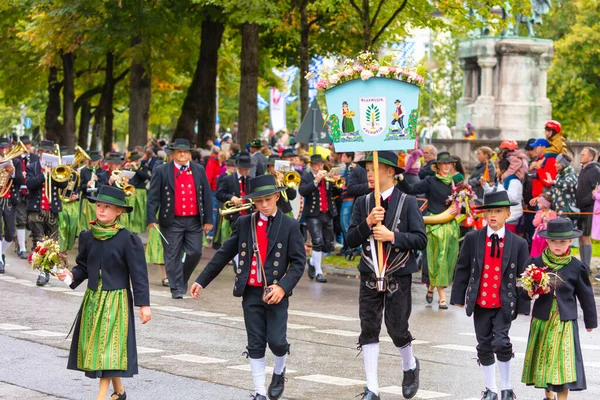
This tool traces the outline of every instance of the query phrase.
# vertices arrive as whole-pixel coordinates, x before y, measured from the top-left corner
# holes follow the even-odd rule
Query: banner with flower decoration
[[[384,57],[381,61],[374,59],[372,53],[363,52],[355,59],[349,59],[337,68],[333,69],[326,66],[321,66],[317,88],[325,90],[331,136],[337,152],[352,151],[368,151],[410,149],[414,148],[417,132],[419,95],[424,79],[419,73],[422,68],[394,65],[393,57]],[[312,79],[311,72],[306,79]]]

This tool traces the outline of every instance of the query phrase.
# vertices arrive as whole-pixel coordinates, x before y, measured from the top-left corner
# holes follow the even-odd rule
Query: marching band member
[[[297,195],[296,189],[286,187],[285,191],[283,191],[278,201],[277,206],[284,214],[290,217],[293,217],[292,208],[290,201],[295,199]],[[284,175],[281,171],[275,170],[275,161],[280,160],[279,156],[273,155],[269,157],[267,165],[267,172],[275,177],[278,186],[285,187]]]
[[[217,212],[217,218],[216,222],[217,228],[215,231],[215,235],[213,239],[212,244],[213,249],[217,250],[225,241],[229,237],[231,233],[232,228],[229,220]],[[226,161],[226,170],[225,174],[220,175],[217,179],[217,188],[221,185],[221,181],[227,177],[227,176],[232,175],[237,173],[237,168],[236,163],[237,159],[231,158]],[[222,202],[218,201],[218,206],[219,210],[223,205]]]
[[[0,262],[0,273],[4,273],[6,264],[5,259],[6,252],[13,242],[15,235],[16,213],[16,208],[19,201],[19,189],[24,178],[21,174],[16,174],[16,169],[12,161],[9,160],[0,170],[2,175],[6,177],[6,182],[4,186],[0,187],[1,191],[6,193],[0,198],[0,225],[3,229],[0,233],[2,235],[1,252],[2,256]],[[0,152],[5,156],[10,150],[10,141],[6,138],[0,138]]]
[[[299,189],[299,193],[305,198],[305,202],[302,214],[305,218],[312,241],[312,255],[308,263],[308,275],[310,279],[316,279],[317,282],[325,283],[328,282],[322,272],[321,264],[323,255],[334,250],[335,237],[333,230],[333,220],[337,215],[337,211],[333,197],[335,192],[339,191],[326,179],[327,171],[323,170],[324,162],[323,158],[319,154],[311,156],[311,169],[302,175],[301,183]]]
[[[26,235],[27,223],[27,202],[29,195],[26,184],[26,168],[28,164],[39,160],[39,156],[32,151],[30,138],[27,134],[20,138],[21,141],[27,149],[27,153],[23,154],[18,158],[14,159],[13,163],[15,167],[15,173],[24,178],[19,189],[19,201],[16,207],[16,225],[17,241],[18,245],[17,250],[17,255],[22,259],[27,259]]]
[[[80,221],[79,231],[88,230],[89,228],[89,222],[94,221],[95,211],[95,206],[87,200],[88,196],[94,196],[101,186],[108,183],[109,176],[106,170],[100,167],[103,161],[102,155],[97,151],[89,151],[90,160],[87,166],[80,169],[80,202],[79,223]]]
[[[127,182],[135,188],[133,192],[127,199],[128,204],[134,207],[133,211],[129,216],[128,230],[134,233],[141,233],[146,231],[146,212],[147,194],[146,185],[150,178],[148,166],[140,164],[140,160],[143,156],[137,152],[130,152],[127,158],[127,162],[123,165],[123,170],[131,171],[135,171],[135,175]]]
[[[184,139],[177,139],[169,146],[173,153],[173,161],[155,168],[152,175],[147,204],[147,220],[149,229],[158,229],[158,224],[168,243],[164,243],[164,250],[165,266],[173,299],[183,299],[183,295],[187,292],[188,282],[202,255],[202,246],[203,230],[205,234],[212,228],[212,197],[208,180],[203,167],[199,164],[190,162],[191,156],[191,149],[188,141]]]
[[[44,165],[43,154],[54,154],[55,149],[53,141],[49,140],[42,140],[38,149],[43,152],[41,158],[37,162],[31,163],[27,166],[27,185],[30,195],[27,206],[28,217],[28,221],[32,234],[32,250],[36,248],[37,243],[46,237],[58,239],[58,215],[62,210],[62,204],[58,189],[66,188],[67,182],[59,183],[52,178],[52,167]],[[36,283],[39,286],[45,286],[49,281],[49,274],[40,271]],[[49,183],[51,190],[48,186]]]
[[[415,396],[419,388],[419,361],[414,357],[411,343],[414,339],[410,333],[408,321],[411,313],[411,275],[419,269],[413,251],[425,249],[427,242],[424,223],[416,199],[401,192],[394,185],[395,175],[405,172],[398,166],[398,157],[393,151],[378,151],[381,206],[375,208],[375,199],[372,193],[358,197],[355,201],[347,239],[350,248],[362,246],[363,256],[358,266],[360,277],[359,311],[361,326],[359,345],[363,352],[367,386],[362,397],[365,400],[379,400],[378,373],[379,337],[383,317],[389,334],[402,357],[403,378],[402,389],[404,398],[409,399]],[[390,274],[385,277],[387,292],[378,292],[376,286],[376,276],[373,269],[378,268],[378,264],[373,262],[372,252],[376,252],[376,241],[383,242],[386,266],[390,269]],[[367,170],[369,186],[374,186],[373,154],[369,154],[365,160],[357,163]],[[370,242],[371,234],[375,240]],[[382,226],[376,226],[379,221]]]
[[[254,165],[250,156],[247,152],[241,152],[240,155],[236,161],[237,173],[235,174],[225,176],[219,180],[216,196],[217,200],[222,203],[229,201],[235,206],[238,207],[246,202],[242,199],[247,193],[247,186],[249,179],[249,174],[251,169]],[[230,221],[231,226],[233,226],[240,215],[245,215],[247,211],[240,211],[242,212],[227,215],[225,218]]]
[[[192,297],[198,298],[201,290],[206,288],[219,274],[228,263],[239,253],[239,259],[233,291],[234,296],[243,298],[242,305],[248,340],[247,353],[250,363],[254,384],[255,400],[278,399],[283,395],[285,380],[285,363],[290,347],[286,338],[289,297],[303,274],[305,259],[304,240],[299,228],[298,222],[277,210],[277,201],[283,188],[277,186],[273,175],[263,175],[250,179],[248,193],[243,199],[254,201],[258,211],[238,218],[231,237],[221,246],[196,280],[191,289]],[[267,391],[265,387],[265,354],[267,343],[275,357],[275,364],[271,383]]]
[[[76,185],[71,196],[67,198],[63,195],[61,196],[62,204],[62,211],[58,215],[58,230],[60,249],[63,252],[73,249],[75,241],[79,232],[79,202],[77,200],[79,196],[79,187]],[[61,156],[66,156],[68,151],[66,147],[61,147]],[[64,183],[68,187],[68,181]]]

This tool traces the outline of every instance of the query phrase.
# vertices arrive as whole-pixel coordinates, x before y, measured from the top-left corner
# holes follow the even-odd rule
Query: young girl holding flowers
[[[88,197],[89,201],[96,204],[96,220],[89,224],[91,229],[81,233],[79,240],[79,252],[76,260],[77,264],[72,271],[64,270],[57,274],[59,279],[65,281],[73,290],[87,279],[88,285],[75,324],[67,369],[83,371],[88,378],[101,378],[97,400],[105,400],[111,381],[114,392],[111,396],[111,400],[123,400],[127,398],[121,377],[131,377],[138,373],[137,352],[134,323],[134,304],[140,308],[140,319],[143,325],[151,319],[148,278],[143,245],[138,237],[124,228],[120,221],[120,217],[123,212],[130,213],[133,207],[127,206],[124,193],[121,189],[104,184],[100,189],[97,197]],[[134,292],[133,300],[130,288],[130,281]]]
[[[585,327],[588,332],[597,327],[597,312],[591,283],[589,267],[571,255],[570,245],[573,239],[581,236],[582,232],[574,229],[571,221],[564,218],[557,218],[547,223],[547,229],[538,232],[539,237],[547,239],[548,245],[540,257],[533,258],[527,263],[546,269],[548,285],[535,293],[533,288],[527,288],[530,296],[535,299],[522,378],[522,382],[545,390],[545,400],[554,400],[557,393],[558,400],[566,400],[570,390],[578,391],[586,389],[586,381],[578,330],[577,317],[577,300],[583,311]]]

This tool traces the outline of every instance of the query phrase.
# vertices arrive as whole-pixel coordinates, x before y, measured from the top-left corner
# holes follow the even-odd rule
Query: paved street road
[[[140,357],[141,374],[125,382],[129,399],[248,399],[253,387],[248,364],[243,354],[246,342],[240,300],[232,296],[233,273],[229,268],[201,294],[201,299],[171,300],[168,289],[161,286],[158,268],[150,267],[153,320],[147,325],[136,324]],[[93,399],[97,383],[76,372],[66,370],[67,350],[71,343],[65,339],[81,302],[84,288],[72,291],[53,277],[47,288],[35,288],[36,274],[10,250],[6,274],[0,277],[0,399]],[[353,399],[362,389],[364,382],[362,359],[356,348],[359,326],[357,307],[357,279],[331,276],[328,284],[317,284],[304,277],[291,298],[288,338],[291,344],[286,399]],[[415,355],[421,359],[421,389],[416,399],[477,400],[484,385],[482,373],[477,365],[472,321],[464,315],[464,311],[453,307],[445,311],[425,304],[425,287],[414,285],[411,330],[415,339]],[[380,383],[383,399],[401,399],[401,358],[384,331],[380,360]],[[580,328],[589,391],[570,395],[570,399],[600,399],[600,341],[598,332],[587,333]],[[519,383],[529,319],[522,317],[515,322],[511,331],[516,353],[512,375],[519,400],[542,399],[542,393]],[[272,365],[272,357],[269,353],[266,365]]]

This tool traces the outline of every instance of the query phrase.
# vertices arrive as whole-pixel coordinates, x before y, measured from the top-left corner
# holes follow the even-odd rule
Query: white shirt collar
[[[268,217],[259,212],[260,219],[264,221],[267,221],[268,219]],[[273,219],[276,215],[277,213],[277,211],[272,215]]]
[[[174,161],[175,166],[179,169],[180,169],[184,166],[182,165],[181,165]],[[185,166],[189,168],[190,165],[188,161],[187,165],[186,163]]]
[[[500,230],[496,231],[494,231],[488,224],[487,229],[487,237],[489,238],[492,234],[496,233],[500,239],[503,239],[505,235],[505,226],[503,226]]]
[[[382,192],[381,193],[381,197],[383,200],[387,200],[391,195],[394,189],[394,186],[393,186],[388,189]]]

